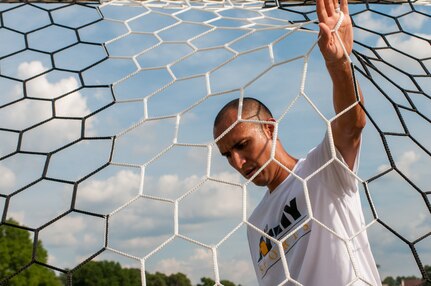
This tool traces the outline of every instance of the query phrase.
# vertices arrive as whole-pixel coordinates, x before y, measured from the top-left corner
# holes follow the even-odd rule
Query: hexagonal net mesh
[[[297,157],[304,157],[327,133],[332,143],[330,123],[336,118],[332,106],[330,81],[317,47],[318,29],[314,4],[276,1],[112,1],[99,3],[87,1],[56,3],[0,3],[0,79],[2,94],[0,98],[0,210],[2,214],[0,242],[9,245],[7,231],[18,229],[29,233],[32,246],[28,252],[9,249],[3,256],[19,261],[1,271],[0,284],[12,283],[33,269],[41,266],[64,276],[68,285],[89,261],[115,260],[125,267],[141,269],[141,285],[147,285],[149,272],[184,273],[196,284],[200,277],[210,277],[218,286],[224,278],[246,285],[256,285],[245,233],[248,227],[281,250],[312,222],[346,246],[346,256],[354,275],[351,286],[359,281],[372,286],[358,271],[352,245],[357,235],[367,231],[381,276],[413,275],[431,281],[426,265],[431,265],[431,190],[427,174],[430,166],[431,83],[430,11],[426,1],[376,1],[372,4],[355,1],[349,7],[355,30],[355,46],[350,61],[365,98],[365,110],[368,121],[362,140],[361,164],[355,178],[359,183],[366,224],[346,238],[313,216],[314,206],[307,200],[307,216],[282,238],[276,240],[269,232],[250,223],[248,217],[265,192],[234,172],[218,153],[216,142],[222,138],[213,139],[212,128],[214,118],[222,106],[232,99],[253,96],[267,104],[275,115],[275,134]],[[289,171],[303,186],[307,195],[307,183],[330,163],[339,162],[331,142],[333,157],[305,179]],[[285,279],[279,284],[303,285],[290,275],[289,262],[281,255]],[[41,241],[48,254],[39,249]]]

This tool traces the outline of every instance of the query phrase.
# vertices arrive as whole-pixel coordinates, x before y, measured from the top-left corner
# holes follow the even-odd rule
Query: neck
[[[277,151],[275,157],[278,162],[273,162],[274,164],[278,164],[274,178],[274,180],[267,186],[271,194],[290,174],[290,171],[292,171],[298,161],[297,159],[291,156],[283,149],[282,152],[277,153]],[[281,153],[281,156],[277,155]]]

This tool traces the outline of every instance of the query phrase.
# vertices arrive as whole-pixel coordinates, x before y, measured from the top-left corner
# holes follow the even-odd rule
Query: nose
[[[245,157],[239,152],[232,152],[231,154],[230,163],[237,171],[241,170],[246,161]]]

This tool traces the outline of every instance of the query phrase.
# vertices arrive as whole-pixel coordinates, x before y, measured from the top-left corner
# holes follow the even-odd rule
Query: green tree
[[[213,286],[215,285],[215,281],[209,278],[205,277],[201,278],[201,284],[197,284],[197,286]],[[221,280],[220,283],[225,286],[236,286],[236,284],[228,280]],[[239,283],[238,286],[241,286]]]
[[[425,282],[425,286],[431,286],[431,265],[425,265],[424,268],[425,271],[428,277],[427,276],[427,281]]]
[[[226,280],[222,280],[219,282],[225,286],[236,286],[236,284],[230,281]],[[241,286],[239,283],[238,286]]]
[[[148,286],[167,286],[167,277],[165,274],[158,272],[157,272],[154,274],[146,273],[146,282]]]
[[[170,274],[172,275],[168,276],[162,273],[158,272],[154,273],[156,274],[151,274],[146,272],[146,281],[148,286],[192,286],[190,279],[184,274],[182,273]]]
[[[391,276],[387,276],[382,282],[390,286],[398,286],[402,285],[402,280],[411,279],[422,279],[415,276],[397,276],[395,279]],[[425,264],[424,269],[428,277],[426,281],[421,285],[425,286],[431,286],[431,267],[430,265],[426,265]]]
[[[141,274],[140,269],[132,268],[123,268],[123,274],[125,281],[128,281],[129,285],[141,285]]]
[[[85,264],[77,270],[73,272],[72,277],[73,285],[76,286],[96,285],[99,286],[130,286],[141,285],[140,276],[140,271],[137,269],[123,269],[118,262],[109,261],[103,260],[105,261],[91,261]],[[62,279],[65,283],[66,279],[66,276],[62,274]]]
[[[175,273],[177,274],[172,274],[167,278],[168,286],[192,286],[190,279],[184,274],[182,273]]]
[[[128,268],[122,268],[118,262],[106,261],[90,261],[72,273],[73,286],[93,285],[102,286],[130,286],[141,285],[140,269]],[[158,272],[152,274],[147,272],[145,273],[146,279],[146,285],[151,286],[192,286],[190,279],[184,273],[178,273],[168,276],[165,274]],[[62,273],[61,278],[64,284],[67,284],[67,275]]]
[[[395,280],[396,280],[396,285],[399,286],[397,285],[402,285],[402,280],[411,279],[418,279],[418,277],[414,276],[397,276]]]
[[[383,281],[382,280],[383,284],[387,284],[389,286],[396,286],[396,282],[394,278],[391,276],[386,277]]]
[[[0,284],[4,281],[10,278],[7,283],[11,286],[57,286],[62,285],[60,281],[55,275],[53,271],[45,267],[32,263],[33,242],[28,231],[12,226],[4,224],[0,226]],[[38,262],[47,263],[48,252],[43,247],[42,243],[39,239],[36,246],[36,257]],[[8,219],[6,223],[18,226],[18,223],[12,219]],[[24,269],[21,273],[17,273],[22,269]],[[18,275],[10,277],[16,273]],[[24,267],[31,265],[25,269]]]
[[[215,281],[209,278],[205,277],[201,278],[201,283],[197,284],[197,286],[214,286],[215,282]]]

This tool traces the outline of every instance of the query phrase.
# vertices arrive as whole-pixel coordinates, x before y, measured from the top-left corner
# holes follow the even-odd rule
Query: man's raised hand
[[[351,52],[353,44],[353,34],[352,23],[349,15],[348,6],[348,0],[341,0],[341,7],[338,6],[338,0],[317,0],[316,6],[317,16],[318,14],[320,32],[319,34],[320,38],[318,44],[327,65],[331,65],[346,61],[345,55],[342,47],[337,37],[333,31],[336,26],[342,14],[337,11],[340,11],[345,15],[337,30],[341,40],[349,56]]]

